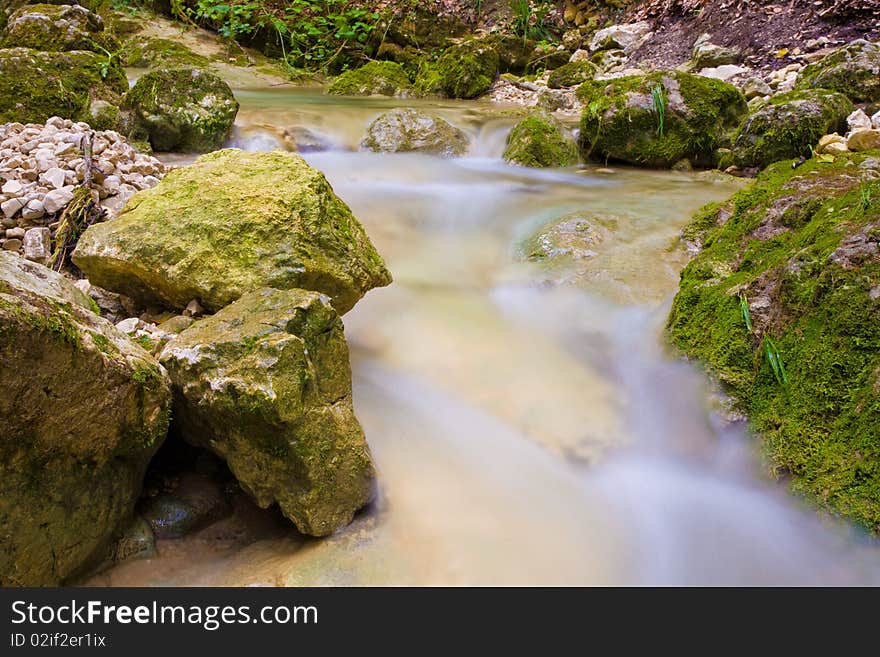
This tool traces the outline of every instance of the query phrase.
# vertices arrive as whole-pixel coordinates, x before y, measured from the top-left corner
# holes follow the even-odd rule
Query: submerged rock
[[[509,134],[506,147],[503,156],[506,161],[528,167],[563,167],[575,164],[578,160],[578,151],[573,139],[556,119],[546,112],[535,112],[516,124]]]
[[[772,98],[769,103],[748,116],[737,130],[733,138],[731,154],[722,159],[720,165],[722,169],[732,164],[742,167],[763,167],[780,160],[810,155],[810,150],[824,134],[845,130],[847,117],[852,110],[852,105],[846,97],[841,94],[824,90],[808,90],[780,94]]]
[[[92,311],[91,300],[58,273],[14,255],[0,252],[0,416],[4,419],[0,435],[0,582],[4,585],[58,585],[102,557],[130,517],[150,458],[164,439],[169,421],[170,395],[167,373],[152,357]]]
[[[852,518],[875,532],[880,530],[880,348],[880,197],[876,193],[876,160],[861,154],[838,154],[831,163],[812,158],[793,170],[788,161],[769,166],[753,184],[725,203],[708,206],[696,215],[687,233],[702,234],[703,251],[685,267],[668,322],[670,337],[686,354],[704,361],[737,398],[738,410],[746,412],[775,471],[789,475],[795,489],[836,513]],[[747,306],[750,326],[744,316],[743,305]]]
[[[417,151],[447,156],[456,156],[465,154],[469,147],[469,139],[466,133],[440,118],[412,109],[394,109],[383,114],[373,121],[368,128],[367,133],[361,143],[361,148],[379,152],[404,152]]]
[[[745,99],[735,87],[717,80],[675,71],[659,72],[644,75],[625,77],[607,81],[590,81],[578,88],[578,95],[585,106],[581,121],[580,144],[584,157],[619,160],[643,166],[668,167],[683,159],[689,159],[695,166],[710,166],[714,164],[716,149],[726,144],[730,134],[748,110]]]
[[[44,52],[27,48],[15,47],[0,50],[0,122],[42,123],[54,116],[80,121],[89,121],[91,117],[90,108],[95,101],[104,100],[115,104],[128,87],[124,72],[116,62],[108,62],[105,55],[88,51]]]
[[[230,88],[222,79],[210,72],[189,68],[155,70],[141,77],[124,97],[123,107],[133,113],[134,126],[131,135],[134,139],[148,139],[153,149],[157,151],[208,152],[222,147],[228,137],[239,107]]]
[[[355,512],[371,500],[375,475],[368,447],[352,408],[350,370],[342,323],[326,296],[308,291],[263,289],[249,293],[216,314],[193,324],[165,347],[160,358],[169,371],[176,388],[174,420],[175,431],[192,444],[205,447],[224,458],[243,488],[264,508],[276,502],[302,533],[323,536],[350,522]]]
[[[251,290],[262,287],[314,289],[329,295],[340,314],[349,310],[370,288],[390,284],[391,276],[357,219],[335,194],[321,172],[309,166],[300,156],[288,152],[254,153],[228,149],[200,157],[193,165],[170,172],[157,187],[133,196],[117,219],[89,227],[81,237],[72,259],[94,285],[132,297],[145,305],[158,304],[182,310],[195,298],[209,311],[216,311]]]
[[[811,89],[826,89],[838,92],[847,96],[854,102],[875,102],[880,100],[880,45],[860,39],[848,44],[829,54],[819,61],[804,68],[798,78],[798,88]]]
[[[407,91],[412,87],[405,70],[400,64],[389,61],[375,61],[370,62],[359,68],[347,71],[336,77],[328,88],[327,93],[335,95],[362,96],[374,95],[397,96],[406,95]]]

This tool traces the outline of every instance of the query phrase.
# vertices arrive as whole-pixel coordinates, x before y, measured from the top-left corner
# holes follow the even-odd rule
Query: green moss
[[[846,118],[853,110],[853,105],[844,95],[830,91],[819,89],[815,90],[799,90],[774,96],[769,103],[746,117],[733,136],[732,152],[724,157],[719,164],[722,169],[732,164],[742,167],[763,167],[774,162],[799,156],[809,156],[812,148],[824,134],[846,131]]]
[[[25,48],[0,49],[0,122],[42,122],[54,115],[79,121],[89,121],[91,102],[99,98],[118,103],[118,95],[125,92],[128,86],[124,73],[117,63],[108,65],[105,57],[92,52],[79,51],[69,52],[41,52]]]
[[[852,42],[831,53],[818,62],[806,66],[801,72],[798,79],[798,88],[816,88],[832,90],[848,96],[853,102],[874,102],[880,100],[880,45],[859,39]]]
[[[122,56],[122,60],[125,66],[147,68],[147,67],[162,68],[192,67],[203,68],[209,66],[209,60],[205,57],[194,52],[182,44],[168,39],[156,38],[141,39],[136,37],[125,44]]]
[[[645,166],[668,167],[685,158],[698,166],[715,165],[715,150],[727,143],[729,134],[747,112],[746,100],[735,87],[717,80],[675,71],[658,71],[642,76],[632,76],[606,81],[589,81],[580,86],[577,93],[585,105],[581,120],[580,145],[584,157],[617,160]],[[663,107],[657,107],[654,97],[659,90],[664,100]]]
[[[115,38],[103,29],[103,24],[97,15],[80,6],[47,4],[26,5],[11,15],[5,36],[0,41],[0,47],[24,47],[42,51],[93,51],[97,53],[116,53],[119,49],[119,45]]]
[[[147,134],[152,147],[158,151],[208,152],[221,147],[227,138],[238,110],[238,105],[229,86],[217,76],[210,72],[189,68],[155,70],[141,77],[123,98],[123,106],[133,111],[135,116],[135,134],[141,132]]]
[[[444,95],[444,85],[442,76],[436,62],[426,59],[420,61],[414,82],[414,91],[419,95],[425,96]]]
[[[578,161],[577,145],[563,134],[563,129],[553,117],[546,113],[536,112],[516,124],[509,135],[503,158],[509,162],[530,167],[561,167],[570,166]]]
[[[497,52],[491,47],[473,39],[451,47],[444,51],[436,63],[437,71],[442,88],[446,95],[453,98],[475,98],[487,92],[493,84],[499,69],[499,60]]]
[[[876,292],[880,275],[880,202],[875,200],[878,183],[858,166],[866,157],[854,154],[829,164],[812,160],[793,170],[788,161],[772,165],[753,184],[724,205],[715,226],[709,226],[713,208],[703,209],[694,223],[705,236],[705,249],[684,270],[668,323],[669,338],[686,353],[705,362],[729,389],[760,435],[769,460],[777,472],[791,475],[793,488],[833,511],[856,520],[876,532],[880,530],[880,305]],[[777,347],[788,373],[789,385],[779,384],[763,351],[763,340],[770,337]],[[739,302],[740,293],[750,302],[753,333],[746,328]]]
[[[410,88],[411,84],[407,73],[400,64],[390,61],[374,61],[366,64],[360,68],[344,72],[335,79],[328,88],[327,93],[337,95],[359,96],[366,95],[382,95],[393,96],[400,95]]]
[[[594,63],[583,61],[566,63],[553,71],[550,75],[547,82],[548,87],[556,89],[566,87],[576,86],[594,78],[598,69]]]

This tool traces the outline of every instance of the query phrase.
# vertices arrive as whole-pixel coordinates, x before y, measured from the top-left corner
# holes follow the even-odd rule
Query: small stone
[[[16,238],[23,238],[25,234],[25,229],[20,227],[11,228],[6,230],[6,234],[5,235],[7,239]]]
[[[117,323],[116,328],[120,331],[127,334],[134,334],[143,323],[138,317],[131,317]]]
[[[24,187],[20,181],[16,180],[10,180],[5,183],[2,187],[2,193],[8,196],[18,196],[23,193]]]
[[[22,241],[18,239],[7,239],[3,245],[3,249],[9,251],[18,251],[22,245]]]
[[[51,238],[51,231],[45,227],[36,227],[28,230],[24,233],[23,240],[23,245],[24,257],[29,260],[45,264],[51,256],[52,249]]]
[[[25,203],[21,198],[12,198],[0,204],[0,208],[6,218],[11,218],[21,210]]]
[[[182,315],[171,317],[171,318],[161,323],[158,328],[165,333],[177,334],[190,327],[194,322],[193,318]]]
[[[847,117],[847,123],[850,131],[853,132],[872,129],[872,119],[861,109],[857,109]]]
[[[854,151],[860,151],[871,150],[880,148],[880,130],[868,129],[870,130],[862,130],[852,133],[849,137],[847,143],[849,150]]]
[[[64,208],[73,199],[74,195],[71,187],[67,186],[60,189],[53,190],[46,195],[43,200],[45,211],[51,214],[55,214]]]
[[[193,318],[201,316],[204,312],[204,310],[200,303],[197,299],[193,299],[188,303],[183,312],[184,316]]]
[[[43,217],[45,213],[44,203],[38,199],[31,199],[22,209],[22,219],[37,219]]]
[[[80,279],[74,282],[74,286],[84,293],[88,295],[92,287],[90,282],[86,279]]]
[[[55,189],[59,189],[64,186],[66,177],[63,169],[56,167],[52,167],[40,176],[40,180],[50,185]]]

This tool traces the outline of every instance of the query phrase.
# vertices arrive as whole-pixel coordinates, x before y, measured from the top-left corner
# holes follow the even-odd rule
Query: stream
[[[241,506],[234,516],[187,538],[158,542],[159,557],[126,562],[93,578],[92,583],[111,585],[751,585],[880,584],[880,545],[860,532],[817,513],[766,476],[757,444],[742,422],[723,422],[706,375],[665,348],[662,329],[687,254],[675,243],[682,225],[700,205],[729,197],[741,183],[709,174],[666,172],[592,166],[550,171],[508,167],[500,158],[512,120],[488,103],[334,98],[311,90],[283,88],[236,91],[242,105],[231,144],[256,151],[284,147],[288,135],[304,136],[328,149],[302,153],[309,163],[322,170],[365,227],[395,278],[392,286],[371,291],[344,319],[351,351],[355,407],[377,463],[380,497],[348,527],[325,540],[305,539],[274,512]],[[369,121],[385,109],[404,105],[430,109],[473,135],[470,156],[448,160],[423,155],[359,153],[355,149]],[[567,216],[588,219],[602,235],[588,258],[529,261],[527,239],[545,226]]]

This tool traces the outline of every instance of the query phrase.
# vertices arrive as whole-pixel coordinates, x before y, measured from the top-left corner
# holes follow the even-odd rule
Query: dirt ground
[[[880,39],[880,0],[791,0],[787,2],[763,2],[752,0],[645,0],[636,4],[626,17],[628,21],[646,20],[654,24],[656,34],[633,55],[634,62],[650,62],[654,67],[675,66],[689,59],[694,41],[703,33],[710,33],[715,44],[739,47],[746,55],[745,61],[753,66],[768,65],[773,68],[789,64],[791,59],[775,57],[778,51],[786,47],[793,55],[798,48],[805,52],[818,48],[808,45],[811,40],[826,36],[833,45],[859,38]]]

